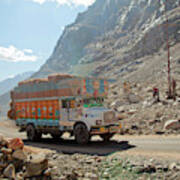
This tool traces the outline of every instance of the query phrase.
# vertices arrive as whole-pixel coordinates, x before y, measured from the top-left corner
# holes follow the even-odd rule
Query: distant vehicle
[[[88,143],[92,135],[100,135],[107,142],[114,134],[120,132],[121,126],[117,119],[114,111],[104,107],[103,104],[104,99],[107,95],[108,91],[108,81],[105,79],[85,77],[80,77],[59,74],[48,76],[47,79],[34,79],[21,82],[18,85],[11,93],[11,97],[12,101],[10,105],[11,109],[8,113],[9,118],[16,120],[16,125],[20,127],[20,132],[26,131],[28,139],[32,141],[40,139],[42,135],[50,133],[53,138],[60,138],[64,132],[68,132],[75,136],[77,143],[82,144]]]

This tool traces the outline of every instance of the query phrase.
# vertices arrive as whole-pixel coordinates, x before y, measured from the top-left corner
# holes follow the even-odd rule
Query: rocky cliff
[[[128,62],[136,62],[136,59],[158,52],[161,47],[165,47],[166,37],[166,31],[168,28],[170,41],[175,44],[180,40],[179,26],[180,12],[179,8],[180,0],[160,0],[156,1],[152,0],[97,0],[93,5],[89,7],[87,11],[80,13],[74,23],[66,27],[62,35],[58,41],[51,56],[47,61],[33,77],[42,77],[52,73],[61,72],[68,72],[76,74],[80,74],[107,75],[120,74],[123,70],[116,71],[117,68]],[[165,12],[169,19],[169,25],[166,29],[166,19]]]

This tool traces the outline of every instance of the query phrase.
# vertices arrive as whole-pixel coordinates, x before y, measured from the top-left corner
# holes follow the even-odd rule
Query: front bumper
[[[120,123],[118,124],[114,124],[102,126],[93,126],[91,129],[90,134],[94,135],[105,134],[109,133],[113,134],[120,133],[121,129],[122,129],[122,125]]]

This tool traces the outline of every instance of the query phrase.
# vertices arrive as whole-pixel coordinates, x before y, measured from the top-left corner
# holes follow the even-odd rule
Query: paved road
[[[153,156],[163,158],[171,159],[180,160],[180,135],[176,136],[122,136],[116,135],[110,143],[106,143],[102,142],[98,136],[93,138],[92,142],[87,145],[82,146],[77,144],[73,139],[65,139],[59,141],[55,141],[50,138],[46,135],[40,142],[28,142],[26,139],[25,133],[20,133],[16,130],[18,129],[5,127],[0,126],[0,133],[8,137],[19,137],[23,139],[26,145],[28,145],[41,148],[45,148],[54,150],[70,154],[75,153],[95,154],[102,155],[106,155],[111,154],[117,152],[123,155],[142,155],[151,157]]]
[[[132,144],[138,145],[137,146],[137,148],[140,149],[157,151],[172,152],[176,152],[180,153],[180,136],[174,136],[170,135],[172,136],[133,136],[122,136],[116,137],[113,139],[117,139],[121,138],[128,141]]]
[[[138,155],[142,155],[150,157],[157,157],[165,159],[180,160],[180,135],[159,136],[157,136],[149,135],[150,136],[117,136],[113,139],[119,140],[119,138],[123,138],[123,140],[128,141],[130,145],[135,145],[136,147],[122,153],[125,155],[134,155],[134,156]]]

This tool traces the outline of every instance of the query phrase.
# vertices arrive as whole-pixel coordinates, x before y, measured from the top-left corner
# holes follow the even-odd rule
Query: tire
[[[103,134],[99,136],[103,139],[104,142],[109,142],[112,137],[114,134]]]
[[[78,124],[74,127],[74,131],[75,139],[78,144],[87,144],[89,141],[90,136],[87,128],[84,124],[78,123],[80,124]]]
[[[42,133],[36,131],[35,127],[33,125],[29,124],[26,129],[27,137],[29,141],[35,141],[40,139],[42,135]]]

